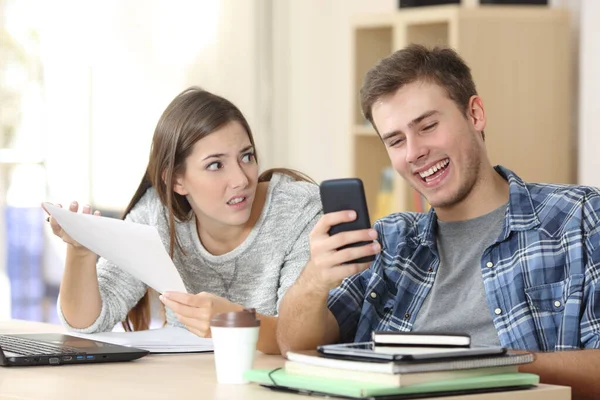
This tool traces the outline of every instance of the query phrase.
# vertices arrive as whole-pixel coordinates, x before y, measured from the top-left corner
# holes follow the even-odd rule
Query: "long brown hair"
[[[124,212],[123,219],[151,187],[155,189],[168,214],[169,232],[169,253],[172,259],[176,247],[184,253],[175,231],[175,219],[186,222],[193,217],[191,206],[185,197],[173,191],[173,176],[185,173],[185,160],[191,154],[194,144],[198,141],[229,123],[236,121],[244,128],[253,147],[255,144],[251,130],[244,116],[236,106],[226,99],[197,87],[190,87],[178,95],[167,107],[157,124],[152,141],[148,165],[139,186]],[[151,317],[151,298],[149,289],[142,298],[129,312],[123,326],[126,331],[149,329]],[[269,181],[274,173],[283,173],[297,180],[313,182],[309,177],[297,171],[281,168],[266,170],[258,178],[259,182]],[[258,162],[258,156],[255,147],[255,157]]]

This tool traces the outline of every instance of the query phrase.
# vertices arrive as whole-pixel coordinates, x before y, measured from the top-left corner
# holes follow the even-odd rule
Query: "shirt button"
[[[371,298],[375,299],[377,296],[376,292],[371,292],[370,295]]]
[[[491,268],[495,265],[491,262],[487,262],[486,266],[489,268]]]
[[[428,271],[429,273],[433,272],[433,268],[431,267],[429,267]]]
[[[496,315],[500,315],[502,312],[503,311],[499,308],[496,308],[494,311],[494,312]]]
[[[561,302],[559,301],[555,301],[554,304],[554,306],[558,308],[559,307],[561,306]]]
[[[409,319],[410,317],[410,313],[405,313],[404,317],[405,319]]]

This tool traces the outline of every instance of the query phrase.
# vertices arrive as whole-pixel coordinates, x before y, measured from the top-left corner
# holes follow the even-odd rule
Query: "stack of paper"
[[[109,332],[90,334],[75,333],[71,332],[69,334],[99,341],[144,349],[154,353],[179,353],[202,352],[213,352],[213,346],[212,339],[202,338],[190,332],[183,328],[175,327],[164,328],[133,332]]]

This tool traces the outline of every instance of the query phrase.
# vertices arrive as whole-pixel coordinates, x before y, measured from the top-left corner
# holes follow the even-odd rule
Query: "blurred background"
[[[489,111],[498,123],[486,131],[489,147],[497,149],[492,160],[511,166],[529,165],[530,171],[514,168],[527,179],[600,186],[600,160],[594,153],[600,142],[592,117],[600,114],[600,3],[596,0],[548,0],[546,4],[513,10],[467,0],[455,5],[411,7],[416,2],[392,0],[65,0],[0,0],[0,319],[12,318],[56,322],[56,301],[66,246],[47,228],[40,202],[45,201],[67,204],[73,200],[90,204],[107,216],[119,217],[142,177],[155,125],[167,104],[185,88],[196,84],[232,100],[244,112],[254,132],[262,168],[287,167],[301,170],[317,181],[357,175],[365,180],[370,211],[378,216],[395,210],[420,210],[426,206],[388,170],[384,149],[370,127],[364,127],[357,112],[357,93],[363,73],[382,57],[409,42],[452,45],[471,65],[486,106],[513,114]],[[522,29],[522,37],[506,34]],[[563,14],[546,14],[559,9]]]

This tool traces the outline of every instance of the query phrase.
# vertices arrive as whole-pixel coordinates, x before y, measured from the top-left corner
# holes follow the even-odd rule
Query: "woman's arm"
[[[276,336],[277,322],[278,318],[274,316],[268,316],[260,314],[257,314],[257,318],[261,321],[258,341],[257,345],[257,349],[262,352],[266,354],[280,354],[280,350],[276,340]]]
[[[67,243],[65,265],[58,299],[59,315],[62,321],[68,328],[87,333],[111,330],[117,322],[124,319],[127,313],[145,293],[146,287],[142,282],[101,257],[98,261],[97,255],[70,238],[62,229],[54,218],[49,219],[54,234]],[[128,214],[127,220],[142,223],[147,221],[142,217],[148,213],[145,206],[134,215]],[[80,206],[74,201],[69,207],[69,211],[76,212]],[[82,213],[91,214],[90,206],[83,206]],[[99,211],[93,214],[99,215]]]
[[[91,326],[98,318],[102,308],[102,304],[96,271],[96,254],[89,251],[79,251],[68,244],[64,271],[60,287],[59,300],[59,306],[66,321],[72,328],[81,329]]]
[[[75,328],[83,328],[91,325],[99,317],[101,310],[101,298],[96,273],[96,263],[97,255],[75,241],[66,233],[54,218],[50,217],[49,222],[54,234],[59,237],[67,244],[67,248],[64,271],[60,288],[59,303],[63,315],[68,324]],[[72,202],[69,206],[70,212],[77,212],[79,207],[78,202]],[[83,214],[91,214],[91,207],[87,205],[82,208]],[[97,210],[94,215],[100,215]]]

